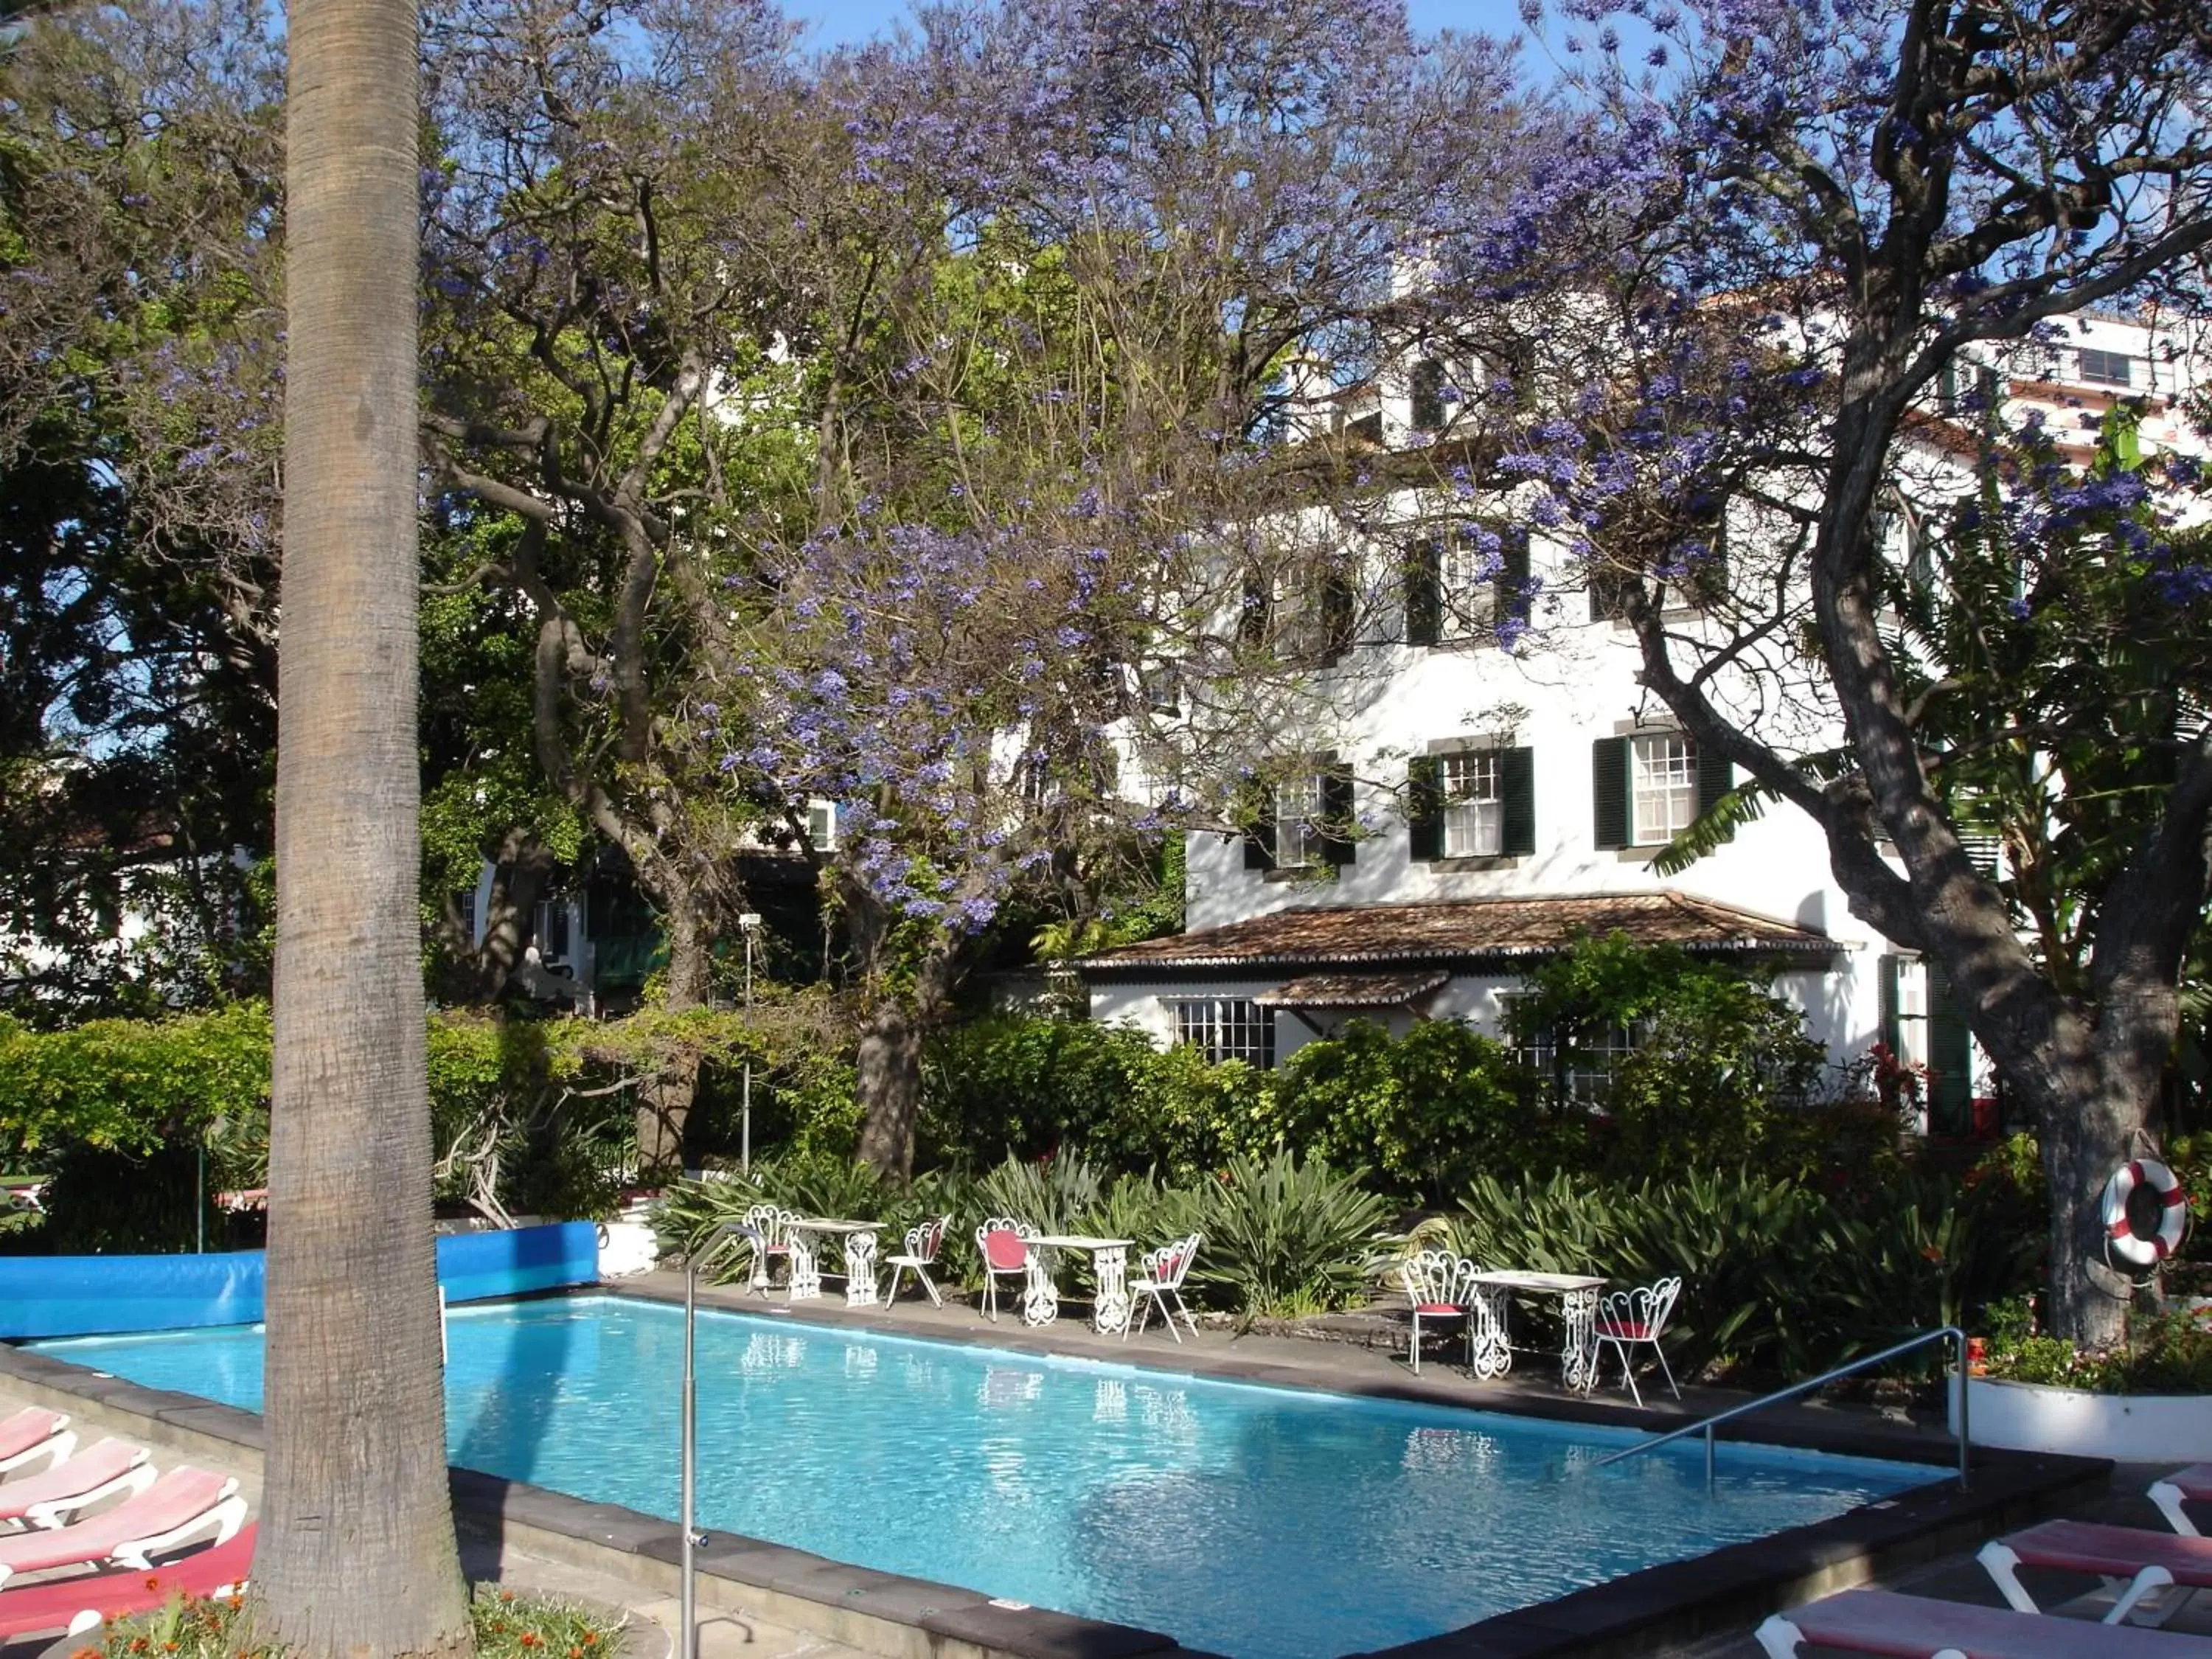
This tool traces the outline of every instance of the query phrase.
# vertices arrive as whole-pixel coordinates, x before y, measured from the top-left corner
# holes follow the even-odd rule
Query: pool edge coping
[[[1889,1565],[1943,1553],[2042,1516],[2071,1494],[2106,1481],[2108,1460],[1978,1449],[1970,1490],[1945,1477],[1830,1518],[1621,1576],[1607,1583],[1377,1652],[1400,1659],[1585,1659],[1650,1652],[1654,1640],[1685,1640],[1725,1628],[1747,1632],[1769,1612],[1868,1580]],[[1111,1659],[1190,1653],[1169,1635],[1045,1608],[998,1605],[981,1593],[892,1574],[732,1533],[710,1531],[696,1553],[702,1606],[734,1607],[893,1659]],[[457,1525],[524,1540],[543,1553],[675,1593],[682,1540],[673,1522],[456,1466],[450,1469]],[[205,1443],[210,1455],[262,1462],[261,1416],[187,1395],[152,1389],[9,1343],[0,1344],[0,1379],[109,1418],[154,1423],[169,1440]],[[1478,1405],[1384,1377],[1366,1387],[1321,1386],[1272,1364],[1192,1352],[1164,1365],[1148,1351],[1140,1369],[1467,1410],[1625,1425],[1616,1407],[1576,1411],[1578,1401]],[[1929,1466],[1936,1446],[1862,1427],[1817,1441],[1808,1432],[1730,1438]],[[890,1332],[828,1307],[782,1316],[810,1325],[1056,1358],[1097,1358],[995,1329],[969,1336]],[[680,1303],[660,1288],[615,1284],[549,1293]],[[702,1291],[700,1304],[720,1311],[748,1311],[738,1299]]]

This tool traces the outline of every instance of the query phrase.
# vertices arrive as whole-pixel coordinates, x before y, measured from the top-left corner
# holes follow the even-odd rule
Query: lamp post
[[[750,1044],[752,1035],[748,1022],[746,1057],[743,1066],[741,1105],[741,1170],[749,1175],[750,1164]],[[744,944],[744,1007],[749,1016],[752,1005],[752,975],[754,939],[763,920],[758,913],[744,913],[737,918]]]
[[[681,1403],[681,1486],[680,1505],[681,1563],[679,1659],[697,1659],[695,1551],[700,1538],[695,1528],[696,1456],[696,1291],[700,1272],[724,1252],[734,1239],[758,1239],[755,1230],[732,1223],[718,1226],[687,1263]]]

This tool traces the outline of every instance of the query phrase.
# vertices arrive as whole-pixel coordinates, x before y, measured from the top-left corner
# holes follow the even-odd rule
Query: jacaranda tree
[[[1602,3],[1566,8],[1589,119],[1561,143],[1515,214],[1437,245],[1437,305],[1496,319],[1523,343],[1526,401],[1498,410],[1522,520],[1566,547],[1640,647],[1643,684],[1680,726],[1746,779],[1723,812],[1782,800],[1818,822],[1854,913],[1938,966],[2042,1141],[2052,1196],[2051,1320],[2078,1340],[2117,1334],[2128,1288],[2105,1264],[2099,1190],[2151,1124],[2177,1032],[2177,981],[2212,871],[2212,748],[2197,653],[2151,660],[2150,641],[2201,635],[2210,581],[2185,545],[2125,513],[2154,475],[2084,478],[2079,461],[2004,458],[1980,368],[1997,390],[2084,308],[2158,305],[2183,322],[2203,313],[2203,250],[2212,240],[2212,137],[2201,94],[2209,66],[2202,8],[2176,0],[2087,6],[2064,0],[1697,0],[1627,9],[1653,43],[1632,66]],[[2104,695],[2164,700],[2172,717],[2130,722],[2136,747],[2108,860],[2070,872],[2066,937],[2047,938],[1976,854],[1978,787],[1993,749],[2032,754],[2050,810],[2062,819],[2110,780],[2088,760]],[[1996,537],[2017,585],[1974,618],[1988,661],[2013,661],[2051,696],[2022,703],[2018,677],[1964,714],[1972,688],[1929,672],[1895,603],[1914,579],[1900,518],[1934,488],[1972,494],[1978,474],[1990,495],[1978,533]],[[2036,621],[2067,605],[2069,559],[2119,633]],[[1954,573],[1961,605],[1994,598],[1965,558]]]

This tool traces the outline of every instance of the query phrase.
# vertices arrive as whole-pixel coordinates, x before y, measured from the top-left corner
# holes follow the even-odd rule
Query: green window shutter
[[[1494,579],[1492,617],[1500,626],[1510,619],[1525,624],[1529,608],[1530,554],[1528,543],[1524,537],[1510,536],[1505,540],[1501,570]]]
[[[1435,432],[1444,425],[1444,405],[1442,392],[1444,384],[1444,365],[1437,359],[1422,359],[1414,364],[1411,376],[1411,426],[1417,432]]]
[[[1248,647],[1263,644],[1267,634],[1270,607],[1269,586],[1264,577],[1257,572],[1247,572],[1243,586],[1242,606],[1237,623],[1237,633],[1239,642]]]
[[[1275,868],[1276,826],[1273,790],[1256,781],[1248,788],[1248,796],[1253,809],[1249,828],[1243,833],[1243,867],[1249,870],[1267,871]]]
[[[1893,953],[1883,955],[1879,960],[1879,1039],[1893,1057],[1901,1056],[1903,1050],[1900,1015],[1901,1000],[1900,990],[1901,957]]]
[[[1531,856],[1535,851],[1535,809],[1532,747],[1508,748],[1500,753],[1502,807],[1501,852],[1506,856]]]
[[[1407,550],[1404,568],[1407,642],[1413,646],[1430,647],[1439,643],[1442,612],[1440,545],[1432,537],[1418,542]]]
[[[1933,1134],[1964,1136],[1971,1128],[1972,1086],[1971,1037],[1968,1026],[1943,969],[1933,957],[1925,960],[1929,1013],[1929,1128]]]
[[[1629,788],[1629,739],[1624,736],[1595,739],[1592,744],[1594,828],[1595,846],[1601,850],[1630,846]]]
[[[1705,745],[1698,745],[1696,755],[1697,782],[1697,810],[1700,816],[1711,811],[1734,787],[1733,766],[1726,757]]]
[[[1352,836],[1353,809],[1353,779],[1348,764],[1331,763],[1322,771],[1321,793],[1322,822],[1319,845],[1323,862],[1333,866],[1342,866],[1356,861],[1356,844]]]
[[[1435,860],[1442,856],[1443,806],[1440,760],[1435,756],[1413,757],[1408,766],[1407,814],[1408,821],[1410,857],[1415,861]]]
[[[1350,579],[1343,571],[1333,568],[1324,574],[1321,595],[1321,619],[1323,665],[1334,665],[1352,649],[1356,623],[1355,598]]]
[[[1590,565],[1588,576],[1590,619],[1594,622],[1623,620],[1627,617],[1629,592],[1636,578],[1630,573],[1601,562]]]

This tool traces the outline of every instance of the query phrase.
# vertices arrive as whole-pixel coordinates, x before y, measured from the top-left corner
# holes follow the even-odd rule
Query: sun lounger
[[[2119,1593],[2104,1623],[2117,1626],[2151,1593],[2173,1584],[2193,1589],[2212,1586],[2212,1540],[2074,1521],[2053,1521],[2014,1534],[1984,1546],[1978,1558],[2009,1603],[2023,1613],[2038,1612],[2037,1604],[2019,1581],[2016,1572],[2023,1566],[2090,1575],[2102,1578]]]
[[[0,1642],[54,1632],[81,1636],[108,1620],[158,1609],[180,1594],[206,1596],[232,1593],[246,1582],[254,1547],[256,1528],[249,1524],[227,1541],[149,1571],[137,1569],[63,1579],[0,1590]]]
[[[147,1570],[150,1556],[173,1550],[205,1533],[212,1533],[216,1542],[225,1542],[235,1534],[245,1519],[246,1501],[236,1496],[237,1481],[215,1473],[179,1466],[112,1509],[73,1525],[0,1537],[0,1585],[15,1574],[112,1560],[121,1565]]]
[[[2212,1504],[2212,1463],[2197,1463],[2177,1471],[2157,1480],[2148,1488],[2147,1495],[2166,1517],[2177,1534],[2200,1536],[2199,1529],[2185,1512],[2184,1504],[2189,1502]]]
[[[2204,1656],[2208,1646],[2202,1638],[1959,1603],[1875,1589],[1854,1589],[1771,1616],[1759,1627],[1756,1637],[1770,1659],[1794,1659],[1800,1643],[1899,1659],[2183,1659]]]
[[[59,1462],[75,1449],[77,1436],[72,1431],[66,1431],[69,1415],[29,1406],[0,1420],[0,1474],[11,1470],[43,1457]]]
[[[145,1449],[108,1437],[44,1472],[0,1485],[0,1522],[20,1522],[43,1528],[57,1527],[77,1510],[116,1493],[143,1492],[155,1478]]]

